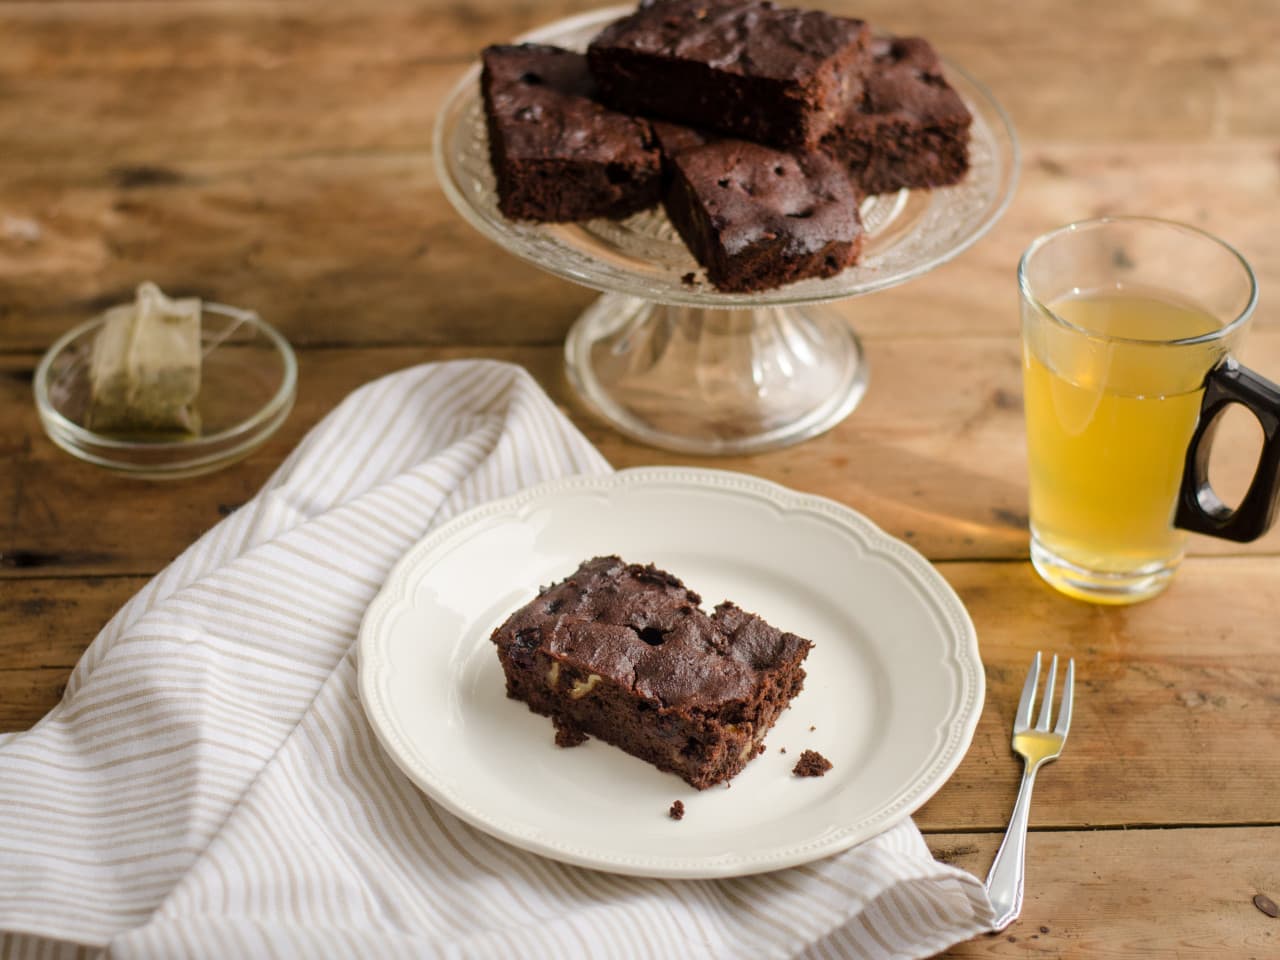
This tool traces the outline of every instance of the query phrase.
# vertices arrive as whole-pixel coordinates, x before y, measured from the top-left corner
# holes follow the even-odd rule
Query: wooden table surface
[[[956,775],[915,817],[937,857],[985,875],[1013,802],[1021,766],[1008,747],[1010,721],[1026,666],[1036,648],[1076,657],[1079,671],[1075,725],[1064,757],[1040,776],[1031,816],[1026,909],[1014,928],[952,949],[948,957],[1280,957],[1280,923],[1253,906],[1255,893],[1280,894],[1280,530],[1247,547],[1199,539],[1172,588],[1156,601],[1123,610],[1093,607],[1058,596],[1040,583],[1027,561],[1025,466],[1013,266],[1037,233],[1073,219],[1127,211],[1190,221],[1230,239],[1258,269],[1263,303],[1244,360],[1280,376],[1280,229],[1280,6],[1268,0],[1168,0],[952,4],[943,0],[831,4],[896,32],[919,32],[987,83],[1012,115],[1024,149],[1021,185],[1008,214],[978,246],[920,280],[841,306],[863,335],[874,374],[863,406],[831,433],[786,451],[729,460],[697,460],[631,444],[582,410],[560,370],[563,334],[593,294],[511,258],[467,226],[442,197],[430,156],[432,119],[443,94],[480,47],[587,6],[577,1],[251,0],[0,2],[0,729],[25,729],[54,705],[71,668],[102,623],[151,575],[256,490],[308,428],[358,384],[412,364],[450,357],[489,356],[524,364],[616,466],[690,462],[745,471],[846,502],[925,553],[960,594],[977,625],[989,688],[975,740]],[[169,290],[259,308],[299,349],[299,403],[281,433],[245,462],[212,476],[163,485],[115,477],[69,458],[42,435],[30,394],[37,358],[61,331],[130,293],[145,278]],[[1238,490],[1257,440],[1247,419],[1233,422],[1215,469],[1225,487]]]

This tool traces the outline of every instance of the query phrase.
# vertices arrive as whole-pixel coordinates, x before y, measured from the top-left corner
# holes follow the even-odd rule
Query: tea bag
[[[89,370],[90,400],[85,426],[96,432],[131,436],[196,435],[201,427],[195,401],[200,389],[201,365],[201,300],[193,298],[172,300],[164,295],[155,284],[147,282],[138,286],[135,303],[110,308],[92,347]]]

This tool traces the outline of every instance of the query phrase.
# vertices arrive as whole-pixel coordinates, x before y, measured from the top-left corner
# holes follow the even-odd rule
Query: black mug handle
[[[1187,452],[1175,520],[1175,526],[1191,531],[1240,542],[1249,542],[1263,535],[1271,526],[1280,502],[1280,387],[1229,358],[1208,374],[1197,425]],[[1211,487],[1208,475],[1210,449],[1220,416],[1231,403],[1242,404],[1254,414],[1263,429],[1264,440],[1256,472],[1241,503],[1234,511],[1224,504]]]

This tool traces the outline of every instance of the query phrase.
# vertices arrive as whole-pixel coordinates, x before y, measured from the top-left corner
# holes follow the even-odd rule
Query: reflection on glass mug
[[[1275,511],[1280,470],[1280,387],[1240,366],[1231,355],[1245,335],[1257,300],[1256,282],[1248,263],[1226,243],[1190,226],[1147,218],[1107,218],[1068,225],[1034,240],[1019,263],[1032,560],[1041,577],[1066,594],[1097,602],[1126,603],[1152,597],[1168,584],[1185,551],[1188,530],[1240,541],[1254,540],[1268,529]],[[1218,416],[1233,402],[1246,406],[1263,426],[1264,444],[1257,471],[1241,504],[1231,511],[1215,496],[1207,477],[1209,450]]]

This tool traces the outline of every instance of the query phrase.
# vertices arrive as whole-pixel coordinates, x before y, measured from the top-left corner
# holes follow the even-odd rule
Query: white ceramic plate
[[[676,468],[648,468],[554,482],[466,513],[419,542],[399,563],[366,614],[359,637],[360,694],[379,740],[402,770],[433,799],[472,825],[515,845],[562,861],[619,873],[669,877],[723,877],[778,869],[833,854],[883,831],[921,806],[954,771],[970,742],[984,697],[984,676],[972,623],[955,593],[920,554],[842,505],[736,473]],[[506,698],[503,675],[488,635],[510,612],[591,556],[614,553],[631,562],[654,562],[679,576],[711,606],[725,597],[814,642],[804,689],[767,737],[767,750],[726,787],[700,791],[596,739],[573,749],[556,748],[551,721]],[[789,770],[804,748],[817,749],[835,764],[822,779],[795,779]],[[673,800],[683,799],[687,816],[677,824],[666,815]]]

